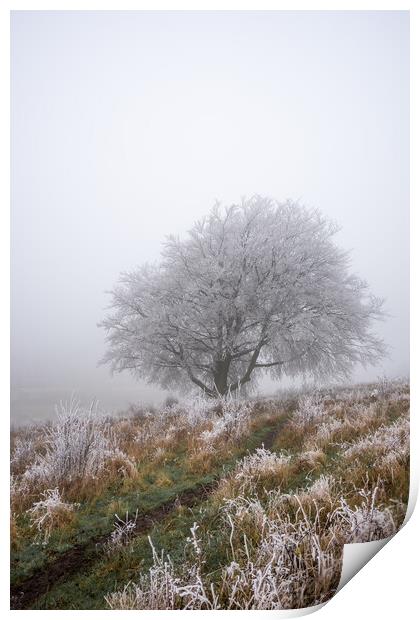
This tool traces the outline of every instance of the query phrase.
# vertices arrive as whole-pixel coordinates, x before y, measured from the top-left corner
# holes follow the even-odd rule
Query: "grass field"
[[[173,403],[160,411],[132,410],[124,417],[112,418],[101,415],[93,406],[87,411],[74,402],[61,407],[53,424],[14,430],[11,437],[11,608],[50,609],[216,609],[272,609],[305,607],[325,601],[333,595],[340,578],[343,543],[380,539],[396,532],[404,520],[409,488],[409,385],[403,381],[383,381],[379,383],[291,395],[284,399],[208,401],[200,398],[182,403]]]

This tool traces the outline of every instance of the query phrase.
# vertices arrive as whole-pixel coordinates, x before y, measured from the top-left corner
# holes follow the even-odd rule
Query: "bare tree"
[[[371,331],[371,320],[382,316],[382,301],[369,294],[367,284],[348,272],[349,260],[347,253],[337,248],[332,239],[338,228],[314,210],[308,210],[293,202],[281,203],[257,196],[225,209],[216,205],[208,216],[194,225],[184,240],[171,236],[165,242],[159,264],[143,266],[122,275],[112,294],[112,312],[100,325],[106,329],[110,347],[103,361],[111,363],[113,371],[130,370],[134,375],[167,388],[177,388],[196,385],[210,396],[222,395],[243,385],[252,386],[261,371],[269,371],[273,377],[301,375],[345,377],[356,363],[375,363],[384,353],[384,344]]]

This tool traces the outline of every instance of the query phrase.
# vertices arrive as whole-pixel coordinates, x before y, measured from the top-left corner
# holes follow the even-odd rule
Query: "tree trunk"
[[[227,392],[229,387],[228,384],[228,375],[230,364],[230,358],[226,357],[225,359],[221,360],[216,360],[215,364],[214,373],[214,383],[216,392],[215,396],[217,397],[219,395],[224,396]]]

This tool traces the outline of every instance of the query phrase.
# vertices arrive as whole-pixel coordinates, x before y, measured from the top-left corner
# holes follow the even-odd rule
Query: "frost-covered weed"
[[[72,504],[64,502],[61,497],[60,491],[56,488],[47,490],[41,494],[42,499],[34,503],[31,508],[27,511],[30,517],[31,525],[39,531],[35,541],[42,539],[42,544],[47,544],[53,530],[71,521],[74,511],[80,504]]]
[[[33,459],[35,455],[35,439],[30,435],[25,434],[25,435],[16,439],[11,457],[11,470],[14,474],[18,474],[22,473]]]
[[[243,401],[222,401],[219,406],[221,412],[217,415],[213,414],[211,421],[211,429],[205,430],[201,433],[200,438],[204,444],[211,446],[222,437],[229,439],[239,439],[247,431],[250,421],[252,410],[251,404]]]
[[[370,457],[374,459],[372,463],[373,466],[392,460],[403,460],[407,458],[409,453],[409,421],[407,417],[401,416],[397,421],[390,425],[386,425],[382,426],[375,431],[351,443],[344,443],[341,447],[343,451],[342,455],[344,459],[350,463],[362,459],[366,457]]]
[[[203,422],[211,413],[217,405],[218,401],[217,399],[212,399],[208,398],[200,392],[185,398],[176,406],[183,411],[189,426],[194,426]]]
[[[341,506],[334,512],[334,521],[344,530],[346,543],[359,543],[382,539],[390,536],[396,533],[397,529],[394,519],[390,510],[386,508],[382,510],[375,506],[375,502],[378,491],[378,486],[370,492],[364,490],[358,491],[363,499],[362,503],[360,507],[351,508],[343,498],[341,500]]]
[[[405,400],[409,393],[409,381],[405,378],[401,378],[389,379],[381,376],[375,384],[365,384],[349,387],[345,387],[337,389],[335,397],[342,401],[353,403],[369,400]],[[400,396],[395,398],[396,394]]]
[[[340,400],[346,402],[351,402],[360,401],[371,396],[371,389],[362,387],[353,387],[355,388],[342,389],[338,391],[337,398]]]
[[[135,436],[136,444],[150,450],[152,445],[154,452],[158,444],[169,445],[181,434],[185,437],[191,437],[195,452],[213,453],[218,444],[239,439],[247,432],[250,422],[253,408],[250,402],[227,396],[223,398],[212,399],[199,395],[182,400],[157,412],[143,414],[141,425]]]
[[[78,402],[72,399],[69,403],[61,403],[56,411],[57,415],[55,423],[46,431],[45,442],[45,454],[39,454],[36,461],[23,475],[23,482],[29,484],[34,483],[65,484],[75,480],[82,480],[95,477],[103,470],[106,464],[114,459],[121,462],[121,467],[126,466],[126,471],[132,471],[135,466],[118,447],[110,422],[105,420],[98,412],[97,407],[93,405],[88,409],[82,408]]]
[[[260,487],[274,486],[279,487],[285,482],[290,472],[290,467],[291,457],[283,453],[278,454],[270,451],[263,446],[240,460],[233,471],[221,480],[219,487],[216,492],[219,497],[228,497],[255,492]]]
[[[308,448],[315,446],[321,448],[341,441],[347,437],[356,435],[372,427],[380,425],[384,418],[382,410],[377,404],[365,405],[355,404],[344,409],[338,407],[326,412],[324,419],[326,420],[318,424],[314,434],[309,434],[305,441],[304,445]]]
[[[323,446],[327,445],[333,441],[335,434],[341,431],[345,425],[344,421],[334,418],[329,421],[322,423],[318,428],[313,438],[314,443],[319,446]]]
[[[406,392],[394,392],[389,396],[389,400],[396,402],[401,401],[407,402],[410,401],[410,394]]]
[[[224,518],[226,526],[231,527],[232,517],[242,533],[246,532],[247,527],[261,531],[264,529],[268,516],[266,510],[258,497],[248,497],[243,495],[239,495],[235,497],[226,499],[221,507],[221,513]],[[231,550],[234,558],[234,549]]]
[[[310,394],[306,394],[300,397],[298,401],[298,409],[293,413],[292,424],[298,427],[305,427],[323,418],[326,414],[322,396],[318,393],[315,392]]]
[[[19,501],[22,495],[23,491],[22,486],[20,481],[20,477],[17,476],[11,473],[10,478],[10,496],[11,508],[12,510],[16,508]]]
[[[140,446],[145,448],[154,444],[156,440],[163,441],[170,441],[179,429],[183,427],[183,420],[178,411],[171,407],[168,407],[155,412],[145,412],[142,417],[140,426],[135,435],[135,442]],[[177,424],[173,423],[176,419]]]
[[[383,409],[380,404],[376,403],[367,404],[363,403],[355,403],[347,406],[345,410],[344,422],[348,425],[352,426],[355,430],[361,430],[368,427],[371,424],[377,420],[383,418]]]
[[[110,554],[120,548],[129,544],[135,534],[138,515],[138,511],[137,510],[133,518],[129,518],[127,510],[124,520],[122,519],[115,513],[116,520],[114,523],[114,529],[109,538],[104,545],[106,550]]]
[[[174,573],[174,566],[169,556],[165,557],[163,553],[159,556],[156,551],[149,536],[149,542],[152,548],[153,560],[153,564],[148,573],[141,573],[137,583],[128,583],[122,591],[110,593],[104,598],[111,609],[145,609],[149,610],[166,609],[177,609],[179,598],[177,593],[179,580]]]
[[[294,522],[290,519],[270,519],[259,499],[241,497],[227,501],[221,509],[230,541],[230,560],[222,567],[219,582],[214,582],[211,575],[203,575],[202,568],[205,558],[205,544],[196,536],[197,523],[191,529],[192,535],[185,543],[193,547],[192,557],[176,569],[169,556],[158,555],[152,543],[153,563],[148,574],[142,573],[137,584],[130,584],[120,592],[115,592],[105,597],[111,609],[280,609],[301,607],[326,600],[338,582],[341,567],[340,556],[332,537],[324,540],[317,527],[303,517]],[[253,527],[255,534],[253,540],[245,533]]]
[[[332,476],[323,474],[308,486],[298,490],[294,493],[285,493],[278,489],[274,489],[269,492],[267,496],[267,511],[270,516],[276,515],[280,518],[283,519],[298,515],[306,514],[318,520],[322,517],[323,522],[327,519],[333,508],[339,505],[339,499],[340,495],[337,492],[337,486],[336,482]]]
[[[201,548],[196,533],[198,527],[195,522],[191,530],[191,536],[186,541],[186,548],[192,545],[194,558],[177,571],[169,555],[165,555],[163,549],[159,556],[150,537],[148,537],[152,552],[153,563],[148,573],[141,573],[137,584],[130,583],[122,591],[109,594],[104,598],[111,609],[145,609],[149,610],[170,609],[219,609],[218,602],[214,587],[205,585],[201,575]]]
[[[292,609],[317,604],[329,598],[338,582],[340,568],[339,555],[332,539],[322,540],[317,526],[304,519],[294,522],[290,520],[279,521],[267,518],[258,543],[251,547],[244,535],[242,544],[235,548],[235,560],[222,571],[222,589],[226,594],[229,602],[228,609]],[[232,537],[234,534],[234,523],[232,522]]]
[[[246,456],[240,461],[234,473],[235,479],[241,481],[261,476],[275,474],[282,470],[289,465],[291,456],[283,454],[277,454],[267,449],[263,447],[256,449],[254,453]]]
[[[297,455],[294,459],[294,466],[298,471],[311,470],[315,469],[324,465],[326,461],[326,456],[322,449],[317,446],[311,445],[310,449],[303,451]]]
[[[386,399],[384,398],[399,400],[398,396],[409,396],[409,385],[407,379],[401,378],[390,379],[385,376],[380,378],[379,378],[375,387],[378,393],[377,395],[379,398]]]
[[[319,503],[327,501],[332,502],[333,491],[335,484],[334,478],[330,475],[321,475],[305,490],[299,493],[302,502],[306,502],[315,501]]]

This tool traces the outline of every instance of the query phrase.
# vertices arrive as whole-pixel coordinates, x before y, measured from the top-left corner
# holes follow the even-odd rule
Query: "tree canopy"
[[[368,284],[349,272],[349,255],[335,245],[333,239],[338,227],[317,212],[290,201],[282,203],[257,196],[226,208],[216,205],[207,217],[195,223],[184,240],[171,235],[164,243],[159,263],[144,265],[122,275],[112,292],[111,312],[101,324],[106,329],[109,348],[102,362],[109,363],[114,371],[130,370],[136,377],[173,389],[197,386],[210,396],[223,395],[242,386],[252,387],[262,371],[269,371],[273,377],[303,375],[318,378],[347,376],[356,363],[373,364],[384,354],[384,344],[371,330],[373,319],[382,317],[382,301],[369,293]]]

